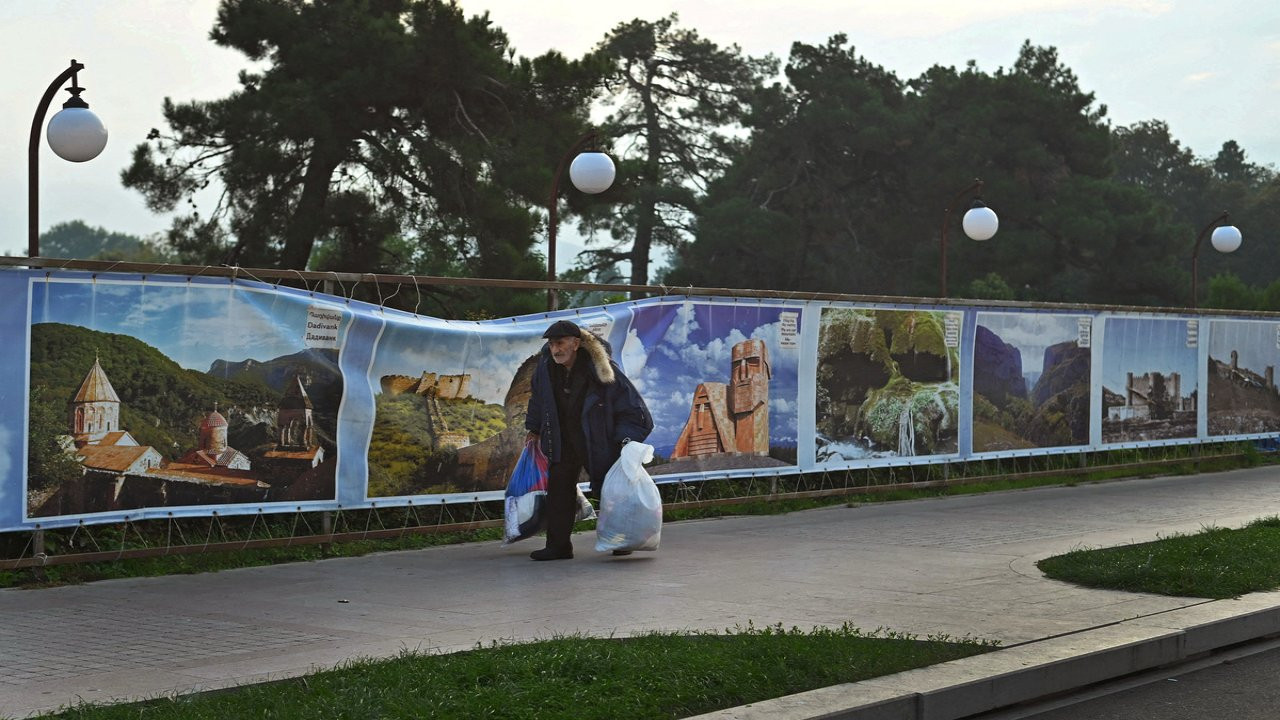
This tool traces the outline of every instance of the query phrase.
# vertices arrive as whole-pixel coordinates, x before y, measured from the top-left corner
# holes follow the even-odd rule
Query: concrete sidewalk
[[[618,636],[645,630],[723,629],[737,625],[841,625],[1000,640],[1007,649],[974,658],[717,713],[719,717],[952,718],[1025,699],[1023,695],[1157,665],[1222,645],[1280,632],[1280,595],[1269,593],[1221,602],[1085,589],[1044,579],[1034,562],[1074,548],[1146,541],[1211,525],[1236,527],[1261,516],[1280,514],[1280,470],[1268,467],[1220,473],[815,510],[787,515],[671,523],[664,530],[661,551],[617,558],[593,552],[594,534],[575,535],[575,560],[535,564],[526,557],[540,539],[501,549],[495,542],[198,575],[112,581],[46,590],[0,590],[0,717],[24,717],[78,701],[106,702],[225,687],[301,674],[355,657],[389,656],[407,650],[459,650],[497,639],[534,639],[575,632]]]

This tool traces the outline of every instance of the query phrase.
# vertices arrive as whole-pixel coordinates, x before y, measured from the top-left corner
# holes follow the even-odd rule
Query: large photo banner
[[[336,428],[344,387],[337,360],[343,336],[342,308],[276,292],[228,285],[119,282],[109,280],[52,279],[31,284],[26,499],[25,517],[33,519],[145,508],[220,506],[228,504],[335,500]]]
[[[815,456],[821,465],[844,468],[860,461],[922,456],[955,456],[958,452],[961,312],[831,307],[822,309],[817,359]]]
[[[1207,377],[1208,385],[1208,435],[1223,436],[1280,432],[1280,392],[1276,387],[1275,368],[1280,357],[1280,323],[1274,322],[1223,320],[1214,319],[1210,324]]]
[[[1091,317],[1044,313],[1006,313],[978,312],[973,361],[973,453],[980,453],[1088,445],[1089,440],[1091,377]]]
[[[652,476],[658,484],[1036,454],[1280,435],[1280,395],[1274,372],[1280,361],[1280,317],[1096,312],[1078,309],[880,304],[673,296],[489,321],[448,321],[253,280],[14,269],[0,272],[0,290],[18,307],[0,318],[0,369],[9,390],[0,395],[0,531],[171,517],[347,509],[500,500],[525,442],[530,383],[550,323],[568,319],[599,338],[614,363],[630,378],[654,417]]]
[[[684,302],[634,307],[622,355],[622,366],[640,392],[653,416],[655,427],[647,442],[655,447],[655,461],[648,470],[658,481],[667,475],[714,472],[722,476],[746,469],[772,469],[794,473],[797,464],[799,339],[801,316],[800,308],[749,303]]]
[[[1201,394],[1198,389],[1198,366],[1199,320],[1184,318],[1128,317],[1106,317],[1103,357],[1101,415],[1103,444],[1185,439],[1197,437],[1197,411]]]

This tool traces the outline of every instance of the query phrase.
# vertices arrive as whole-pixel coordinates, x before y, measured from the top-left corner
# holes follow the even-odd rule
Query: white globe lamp
[[[996,233],[998,229],[998,218],[995,212],[980,202],[975,200],[974,207],[967,211],[962,220],[962,228],[968,237],[976,241],[983,241],[991,239]]]
[[[607,154],[600,152],[584,152],[577,155],[572,162],[569,169],[570,179],[575,188],[582,192],[590,194],[599,194],[609,189],[614,182],[616,171],[614,163]]]
[[[62,159],[73,162],[85,162],[96,158],[105,147],[108,137],[108,132],[101,120],[86,106],[82,107],[71,105],[72,98],[65,107],[51,118],[46,129],[47,140],[52,150]]]
[[[1215,250],[1224,253],[1232,253],[1240,247],[1242,240],[1242,235],[1238,228],[1232,225],[1226,225],[1215,228],[1211,236],[1211,243]]]

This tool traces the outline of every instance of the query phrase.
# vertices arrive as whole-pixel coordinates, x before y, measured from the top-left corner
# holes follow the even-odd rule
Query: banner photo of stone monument
[[[403,497],[503,492],[527,437],[524,425],[532,374],[545,341],[541,336],[552,320],[542,317],[494,322],[448,322],[429,318],[389,317],[375,350],[368,380],[374,389],[375,417],[368,453],[367,498]],[[607,340],[615,324],[606,312],[595,309],[590,313],[567,318]]]
[[[635,306],[622,351],[622,368],[639,390],[653,416],[655,427],[647,442],[654,446],[656,460],[647,470],[660,483],[665,476],[715,472],[721,474],[765,468],[794,468],[796,461],[800,307],[774,306],[751,303],[687,301]]]
[[[861,461],[908,457],[953,455],[957,453],[960,354],[959,347],[962,313],[943,311],[829,307],[822,309],[817,354],[816,421],[816,457],[818,464],[845,466]]]
[[[1144,442],[1196,437],[1197,431],[1199,320],[1112,316],[1105,319],[1105,339],[1102,350],[1102,441],[1107,444]]]
[[[1085,446],[1089,441],[1091,386],[1091,316],[1039,313],[1004,313],[978,312],[973,357],[973,453],[1013,451],[1041,447]]]
[[[335,499],[336,427],[344,389],[338,361],[345,325],[342,307],[280,292],[210,284],[54,279],[30,283],[29,418],[27,431],[26,518],[50,518],[137,509],[322,501]]]
[[[1280,362],[1280,322],[1221,320],[1210,320],[1208,363],[1208,396],[1207,400],[1208,432],[1210,436],[1242,435],[1280,432],[1280,392],[1276,387],[1275,368]]]

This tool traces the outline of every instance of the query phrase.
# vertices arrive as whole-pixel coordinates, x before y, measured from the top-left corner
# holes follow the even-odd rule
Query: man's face
[[[580,338],[568,337],[558,337],[549,340],[549,346],[552,357],[555,362],[567,368],[571,366],[576,358],[576,354],[581,342]]]

